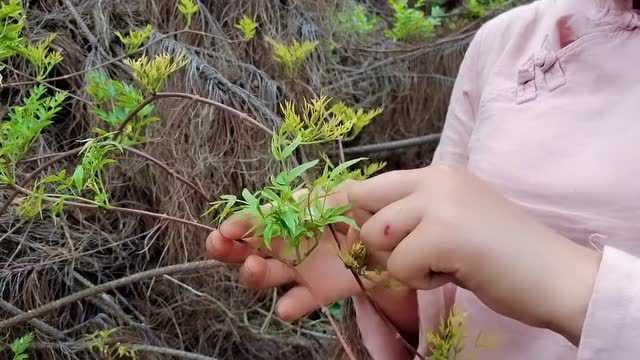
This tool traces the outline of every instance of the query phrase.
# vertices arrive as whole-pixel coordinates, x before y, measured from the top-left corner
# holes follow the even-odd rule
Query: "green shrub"
[[[380,18],[371,12],[365,5],[361,4],[350,3],[335,15],[335,21],[338,31],[345,34],[350,35],[363,36],[374,32],[380,23]]]
[[[440,25],[440,19],[436,17],[427,17],[424,11],[419,9],[425,6],[425,0],[418,0],[412,8],[409,4],[407,0],[388,0],[389,5],[393,11],[392,28],[385,31],[386,36],[396,41],[415,41],[427,39],[433,33],[434,27]],[[439,7],[434,7],[439,14],[443,10]]]

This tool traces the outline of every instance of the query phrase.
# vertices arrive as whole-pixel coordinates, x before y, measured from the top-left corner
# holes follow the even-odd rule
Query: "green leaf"
[[[78,166],[77,166],[72,176],[76,189],[78,192],[82,191],[82,190],[84,186],[84,168],[80,165]]]
[[[357,224],[354,219],[348,217],[343,215],[338,215],[340,216],[335,216],[329,219],[327,223],[328,224],[342,223],[346,224],[355,229],[359,229],[358,225]]]
[[[287,172],[287,179],[288,179],[287,183],[289,183],[295,179],[301,176],[307,171],[312,168],[318,164],[319,160],[312,160],[314,161],[307,162],[298,166]]]
[[[19,356],[22,356],[22,359],[28,359],[28,355],[24,353],[30,348],[34,336],[30,333],[14,340],[10,347],[14,354],[14,358],[19,358]]]

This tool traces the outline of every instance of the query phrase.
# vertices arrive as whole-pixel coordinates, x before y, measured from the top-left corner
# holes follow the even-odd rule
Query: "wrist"
[[[562,276],[557,276],[560,280],[558,302],[555,306],[555,311],[549,322],[549,329],[562,335],[575,345],[579,344],[581,334],[587,311],[593,292],[595,281],[599,268],[602,256],[600,252],[572,243],[568,250],[568,260],[564,263],[572,265],[572,269],[567,269],[566,274]]]

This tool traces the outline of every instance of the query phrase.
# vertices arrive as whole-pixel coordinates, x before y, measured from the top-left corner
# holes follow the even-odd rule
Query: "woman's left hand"
[[[598,252],[578,245],[534,220],[475,176],[464,170],[437,166],[422,169],[387,173],[347,187],[351,206],[375,213],[361,228],[360,238],[372,250],[393,251],[387,261],[387,269],[393,277],[416,289],[432,289],[450,282],[474,292],[479,299],[496,312],[534,326],[550,328],[577,344],[601,258]]]

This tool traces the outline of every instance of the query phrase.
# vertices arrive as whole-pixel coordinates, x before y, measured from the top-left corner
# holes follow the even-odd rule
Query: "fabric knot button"
[[[521,85],[525,84],[530,81],[534,80],[535,74],[535,72],[533,68],[529,67],[523,67],[518,70],[517,77],[518,84]]]
[[[554,66],[558,60],[558,58],[555,52],[546,51],[536,56],[535,64],[542,72],[546,72]]]

